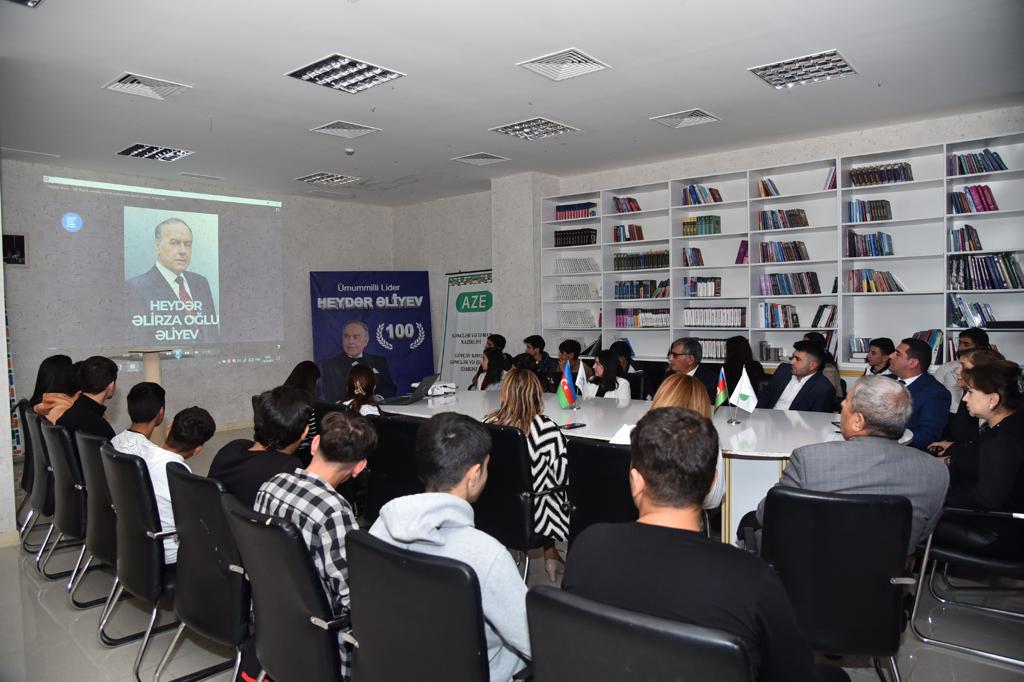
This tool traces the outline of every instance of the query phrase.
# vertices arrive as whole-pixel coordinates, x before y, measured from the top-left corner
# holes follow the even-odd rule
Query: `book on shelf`
[[[847,233],[847,257],[866,257],[889,256],[894,255],[892,239],[891,235],[881,232],[870,234],[859,234],[850,229]]]
[[[960,295],[950,293],[948,297],[949,320],[952,326],[966,328],[970,327],[987,328],[997,319],[990,304],[977,302],[965,302]]]
[[[686,308],[682,310],[683,326],[688,327],[724,327],[737,328],[746,326],[746,307],[700,307],[698,308]]]
[[[656,269],[669,267],[669,250],[658,251],[636,252],[622,252],[613,254],[613,269],[617,271],[628,270]]]
[[[554,274],[559,275],[592,274],[599,274],[601,270],[600,266],[594,257],[582,257],[580,258],[556,258],[554,261]]]
[[[787,229],[797,227],[808,227],[809,223],[804,209],[789,209],[787,210],[767,210],[758,212],[758,230],[762,231],[767,230]]]
[[[1024,288],[1024,274],[1016,255],[1010,252],[965,256],[950,256],[948,260],[948,288],[952,290],[999,290]]]
[[[616,213],[627,213],[638,212],[642,210],[638,201],[633,197],[624,197],[612,196],[616,209]]]
[[[947,176],[965,175],[1008,170],[1008,168],[998,153],[986,148],[979,153],[951,154],[947,156]]]
[[[783,273],[762,273],[759,278],[759,286],[761,295],[798,295],[817,294],[821,293],[820,285],[816,272]]]
[[[925,341],[932,348],[932,364],[936,366],[942,364],[943,360],[943,332],[938,329],[929,329],[912,333],[912,337],[918,339]],[[955,354],[949,357],[956,357]]]
[[[665,328],[671,325],[671,318],[670,309],[666,308],[615,308],[615,329]]]
[[[970,185],[964,187],[962,191],[954,191],[949,194],[953,214],[978,213],[1000,210],[988,185]]]
[[[642,225],[634,224],[621,224],[613,226],[613,242],[643,241],[645,239]]]
[[[697,236],[715,234],[721,234],[721,217],[718,215],[702,215],[700,216],[687,216],[682,218],[681,236]]]
[[[858,223],[893,219],[890,202],[887,200],[853,200],[848,203],[848,222]]]
[[[697,248],[688,247],[681,250],[681,261],[680,263],[682,267],[693,267],[704,266],[701,249]]]
[[[631,280],[615,281],[614,286],[614,299],[650,299],[667,298],[669,294],[669,280],[659,280],[648,279],[646,280]]]
[[[711,187],[707,187],[701,184],[691,184],[682,188],[681,195],[681,205],[697,205],[715,203],[721,203],[723,200],[719,191],[715,188]]]
[[[581,342],[582,347],[581,356],[592,357],[596,356],[602,349],[602,334],[598,334],[595,340],[589,344],[584,344]],[[600,321],[598,325],[600,327]]]
[[[829,168],[827,174],[825,184],[822,190],[832,190],[836,189],[837,176],[835,166]]]
[[[906,290],[901,282],[892,272],[869,269],[852,269],[847,272],[847,291],[863,293],[881,293],[902,292]]]
[[[949,247],[951,252],[960,252],[979,251],[983,249],[979,235],[976,229],[970,225],[966,224],[961,228],[953,228],[950,233],[950,243]]]
[[[850,181],[853,186],[866,186],[914,181],[911,164],[907,162],[894,163],[856,167],[849,170]]]
[[[559,247],[590,245],[597,243],[597,230],[594,228],[580,228],[578,229],[560,230],[553,232],[554,246]]]
[[[697,298],[712,297],[720,297],[722,289],[722,277],[691,277],[687,276],[682,278],[680,282],[682,289],[679,295],[682,297]]]
[[[852,358],[865,358],[870,349],[870,345],[871,337],[853,337],[851,336],[848,343],[850,354]]]
[[[783,362],[788,360],[788,354],[786,349],[781,346],[774,345],[762,339],[758,345],[758,353],[760,361],[775,362]]]
[[[789,262],[810,260],[806,246],[803,241],[784,242],[766,241],[760,244],[761,256],[760,263],[772,263]]]
[[[837,317],[837,306],[834,304],[820,304],[817,309],[811,324],[811,328],[829,328],[834,327]]]
[[[725,360],[725,351],[726,339],[720,338],[695,338],[701,344],[702,350],[702,357],[706,360]]]
[[[557,301],[576,301],[600,299],[600,292],[589,283],[579,282],[574,283],[563,283],[555,284],[555,296]]]
[[[747,239],[742,239],[738,247],[737,254],[735,261],[735,264],[749,264],[749,243]]]
[[[836,276],[833,281],[832,290],[831,288],[831,293],[835,294],[838,293],[838,276]]]
[[[597,204],[594,202],[578,202],[578,203],[559,205],[555,206],[555,220],[563,220],[596,217],[597,213]]]
[[[765,329],[788,328],[796,328],[800,327],[800,323],[797,308],[790,304],[780,304],[763,302],[758,304],[758,314],[761,321],[761,326]]]
[[[759,197],[768,197],[779,196],[780,192],[771,178],[766,177],[756,181],[757,192]]]
[[[591,329],[597,327],[593,314],[590,310],[560,309],[556,311],[557,326],[561,328],[570,328]]]

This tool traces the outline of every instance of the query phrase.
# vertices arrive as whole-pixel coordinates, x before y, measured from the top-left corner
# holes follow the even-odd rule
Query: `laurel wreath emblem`
[[[393,345],[389,342],[385,340],[383,333],[385,326],[384,322],[378,325],[376,333],[376,339],[379,345],[383,348],[390,351],[394,349]]]
[[[410,349],[415,349],[423,343],[425,339],[425,328],[421,323],[417,322],[416,325],[418,332],[416,339],[410,344]]]

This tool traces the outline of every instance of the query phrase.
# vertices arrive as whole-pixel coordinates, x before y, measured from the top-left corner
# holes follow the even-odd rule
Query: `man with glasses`
[[[719,369],[715,366],[701,363],[702,357],[702,346],[697,339],[684,337],[674,340],[667,355],[669,367],[667,373],[679,373],[694,377],[704,385],[712,402],[715,398]]]
[[[763,397],[757,406],[772,409],[823,412],[831,413],[836,411],[836,396],[832,384],[821,372],[825,363],[824,350],[814,343],[806,341],[799,341],[793,344],[794,350],[789,363],[780,364],[774,373]]]

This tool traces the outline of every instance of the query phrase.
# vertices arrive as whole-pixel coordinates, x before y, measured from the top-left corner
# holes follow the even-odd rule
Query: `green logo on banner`
[[[485,312],[491,308],[493,304],[493,297],[491,292],[487,291],[479,291],[475,292],[466,292],[459,294],[456,300],[456,309],[461,313]]]

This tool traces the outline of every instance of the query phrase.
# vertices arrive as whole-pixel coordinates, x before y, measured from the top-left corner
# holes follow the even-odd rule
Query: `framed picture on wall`
[[[26,266],[27,262],[26,239],[25,235],[9,234],[4,234],[2,238],[3,260],[4,265],[9,265]]]

